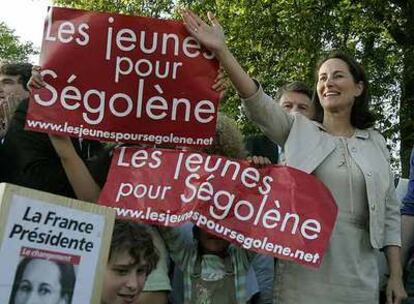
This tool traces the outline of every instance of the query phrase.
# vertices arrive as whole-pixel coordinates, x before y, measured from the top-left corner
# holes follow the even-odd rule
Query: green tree
[[[394,147],[396,140],[401,139],[401,152],[403,175],[407,174],[408,157],[412,146],[413,128],[413,95],[407,93],[414,90],[413,76],[414,56],[412,49],[405,46],[408,38],[412,39],[414,31],[411,25],[414,21],[412,0],[392,0],[388,1],[376,0],[363,1],[347,0],[281,0],[277,1],[265,0],[256,1],[250,0],[199,0],[180,0],[185,5],[190,6],[199,12],[214,11],[225,28],[228,41],[236,56],[251,75],[259,79],[267,92],[273,94],[281,84],[293,80],[303,80],[309,84],[314,84],[314,69],[317,61],[324,52],[337,48],[345,50],[357,58],[368,71],[373,107],[378,116],[378,128],[391,142]],[[238,115],[238,110],[235,106],[237,97],[232,96],[229,112]],[[256,132],[247,121],[242,120],[244,132]],[[399,42],[403,36],[405,42]]]
[[[399,104],[399,122],[398,126],[400,134],[401,144],[401,156],[403,176],[407,176],[409,168],[409,160],[410,152],[414,144],[414,0],[390,0],[386,1],[380,0],[369,0],[367,1],[360,1],[366,10],[372,12],[373,22],[381,24],[392,39],[394,43],[394,54],[399,57],[399,63],[396,67],[398,74],[398,85],[400,92],[398,96]]]
[[[344,49],[356,57],[367,70],[370,81],[373,108],[378,115],[378,127],[394,148],[397,140],[401,140],[402,173],[406,177],[408,170],[408,157],[414,142],[414,4],[413,0],[229,0],[162,0],[158,1],[140,0],[119,0],[115,1],[103,0],[56,0],[55,3],[71,7],[159,17],[171,16],[178,17],[174,9],[176,4],[190,7],[203,16],[209,10],[215,13],[225,29],[229,46],[247,71],[261,82],[267,92],[273,95],[282,84],[292,80],[303,80],[310,85],[314,84],[314,69],[318,60],[324,52],[334,48]],[[259,131],[240,114],[238,96],[233,92],[228,95],[227,102],[223,103],[223,110],[238,120],[245,134]]]
[[[157,18],[169,15],[174,6],[174,0],[54,0],[53,3],[67,7],[89,10],[95,11],[112,12],[130,15],[139,15]]]
[[[28,57],[38,53],[31,42],[23,43],[19,41],[19,37],[15,35],[14,30],[10,29],[4,22],[0,22],[0,61],[28,61]]]

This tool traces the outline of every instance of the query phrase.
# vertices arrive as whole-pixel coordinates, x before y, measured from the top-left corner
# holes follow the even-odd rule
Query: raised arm
[[[69,137],[63,136],[49,135],[52,144],[61,161],[63,167],[69,181],[78,199],[90,202],[96,202],[99,196],[101,190],[91,175],[87,167],[76,151]]]
[[[214,53],[222,66],[239,95],[244,101],[247,116],[258,125],[267,136],[273,141],[283,146],[290,131],[293,121],[293,117],[285,113],[281,107],[270,97],[265,94],[262,89],[244,70],[227,47],[223,30],[217,19],[212,13],[208,13],[209,25],[193,12],[189,10],[183,10],[181,13],[186,27],[189,33],[208,49]]]
[[[211,24],[206,23],[198,16],[189,9],[181,11],[184,23],[189,33],[208,49],[214,53],[228,76],[233,85],[241,97],[244,98],[252,96],[258,89],[256,84],[244,70],[229,50],[225,42],[225,36],[222,28],[215,16],[210,11],[207,16]]]

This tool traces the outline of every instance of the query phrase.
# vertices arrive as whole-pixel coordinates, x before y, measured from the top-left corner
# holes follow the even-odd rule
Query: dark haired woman
[[[19,264],[16,272],[9,304],[35,304],[39,303],[46,304],[70,304],[72,300],[73,291],[76,279],[73,265],[71,264],[36,258],[24,258]]]
[[[362,69],[352,58],[342,54],[332,54],[321,62],[317,69],[317,94],[316,105],[319,110],[319,122],[314,122],[299,114],[291,115],[285,113],[277,103],[264,93],[260,85],[248,76],[226,46],[225,39],[221,26],[212,14],[208,13],[209,25],[191,11],[187,10],[182,13],[187,30],[206,47],[214,52],[241,97],[249,119],[254,121],[271,140],[284,147],[287,165],[315,175],[325,183],[335,197],[339,212],[337,222],[330,241],[330,245],[319,270],[312,270],[291,262],[280,261],[277,265],[274,291],[277,303],[312,304],[367,303],[378,304],[378,272],[376,258],[379,249],[384,249],[387,256],[390,273],[387,289],[387,304],[398,303],[406,296],[402,283],[402,272],[400,262],[400,224],[399,205],[396,198],[384,138],[376,131],[371,128],[374,122],[372,115],[368,112],[368,82]]]

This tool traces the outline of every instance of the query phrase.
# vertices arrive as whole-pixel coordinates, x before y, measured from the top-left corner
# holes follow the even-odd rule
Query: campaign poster
[[[275,165],[258,168],[252,167],[246,160],[235,160],[220,156],[188,151],[126,147],[121,147],[115,151],[107,181],[98,200],[100,204],[113,207],[117,213],[117,217],[165,226],[177,226],[190,221],[208,232],[246,249],[292,261],[311,267],[318,268],[326,251],[337,216],[337,207],[331,193],[316,177],[293,168]]]
[[[33,91],[27,116],[26,129],[36,131],[104,141],[132,143],[167,144],[171,146],[194,146],[203,147],[211,145],[214,136],[219,94],[211,88],[217,75],[219,66],[213,54],[202,47],[198,41],[188,34],[182,22],[116,14],[96,12],[56,7],[50,7],[46,19],[40,57],[41,73],[46,83],[44,88]]]
[[[25,303],[27,299],[42,295],[43,300],[52,303],[82,304],[89,303],[99,303],[104,271],[108,256],[115,214],[111,209],[76,200],[8,184],[0,184],[1,201],[0,208],[0,303]]]

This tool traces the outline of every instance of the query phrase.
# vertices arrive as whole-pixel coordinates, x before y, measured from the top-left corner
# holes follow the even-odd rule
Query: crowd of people
[[[247,117],[261,129],[263,134],[244,138],[234,121],[222,113],[218,114],[214,144],[202,152],[238,159],[248,158],[254,166],[265,166],[277,163],[299,169],[320,179],[332,193],[338,207],[338,218],[320,269],[310,269],[290,261],[279,260],[241,248],[191,225],[176,228],[164,227],[152,227],[133,222],[117,220],[113,233],[109,258],[106,268],[101,304],[136,303],[285,303],[289,304],[336,303],[376,303],[399,304],[407,296],[403,282],[403,266],[411,264],[411,248],[414,243],[414,147],[411,156],[409,184],[402,202],[398,201],[390,168],[389,155],[383,136],[374,128],[375,120],[369,108],[368,80],[362,67],[355,59],[340,51],[332,51],[319,62],[315,70],[316,75],[314,92],[299,80],[282,86],[274,99],[266,94],[260,83],[246,73],[227,47],[223,30],[217,19],[209,12],[207,22],[191,11],[183,10],[182,17],[188,32],[210,51],[214,52],[223,70],[239,95]],[[27,63],[3,63],[0,67],[0,181],[45,191],[94,203],[98,198],[107,176],[114,146],[93,141],[28,131],[24,129],[30,94],[29,88],[44,87],[39,68]],[[74,278],[73,269],[55,262],[29,258],[21,260],[13,285],[10,303],[65,303],[71,303]],[[386,255],[388,267],[388,283],[380,298],[378,258],[381,250]],[[220,71],[213,88],[223,93],[223,72]],[[36,272],[40,266],[51,273],[47,276],[40,276]],[[58,278],[56,286],[46,280],[54,276]]]

